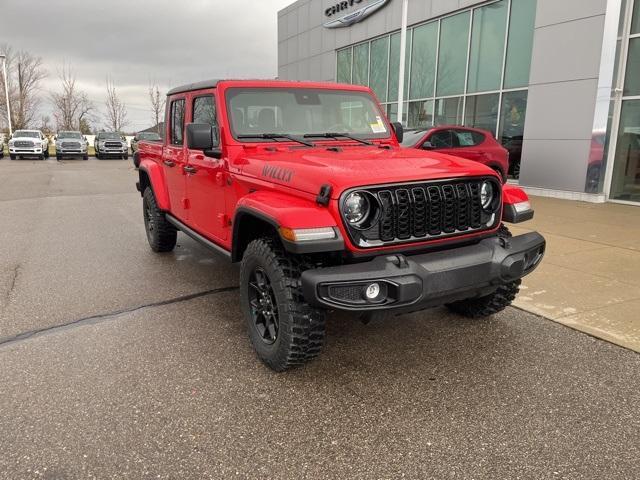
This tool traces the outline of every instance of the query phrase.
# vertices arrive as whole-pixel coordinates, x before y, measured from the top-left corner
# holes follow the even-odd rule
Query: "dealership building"
[[[609,201],[640,204],[640,0],[299,0],[278,13],[278,72],[281,79],[331,81],[367,85],[375,92],[391,121],[402,121],[406,128],[426,129],[435,125],[465,125],[489,130],[510,151],[510,182],[518,183],[532,194],[598,202]]]

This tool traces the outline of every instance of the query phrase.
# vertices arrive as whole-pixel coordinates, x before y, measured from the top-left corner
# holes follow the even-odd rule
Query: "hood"
[[[487,175],[495,175],[492,169],[479,163],[448,155],[414,149],[365,147],[340,147],[339,151],[331,151],[324,148],[302,149],[272,148],[268,152],[265,148],[246,149],[240,163],[243,164],[242,174],[293,188],[316,195],[322,185],[328,184],[333,187],[332,197],[337,198],[344,190],[354,187],[406,182]]]

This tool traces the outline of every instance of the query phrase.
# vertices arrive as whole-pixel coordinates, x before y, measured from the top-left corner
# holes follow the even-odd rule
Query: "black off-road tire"
[[[152,189],[148,186],[143,193],[143,212],[145,228],[149,245],[154,252],[161,253],[172,251],[175,247],[177,240],[177,231],[175,227],[167,221],[164,213],[158,207]]]
[[[325,334],[326,311],[314,308],[305,302],[302,292],[300,278],[303,271],[311,267],[302,257],[287,254],[278,240],[266,237],[251,241],[244,254],[240,271],[240,286],[241,304],[251,342],[260,360],[273,370],[279,372],[302,365],[319,355],[323,346]],[[259,333],[250,301],[250,281],[256,270],[262,271],[267,277],[274,297],[278,323],[277,334],[274,341],[269,342]]]
[[[499,313],[512,304],[518,294],[521,281],[521,279],[499,286],[496,291],[489,295],[483,297],[467,299],[446,305],[450,310],[464,317],[477,319],[487,317]],[[504,238],[509,238],[513,236],[506,226],[501,225],[498,236]]]

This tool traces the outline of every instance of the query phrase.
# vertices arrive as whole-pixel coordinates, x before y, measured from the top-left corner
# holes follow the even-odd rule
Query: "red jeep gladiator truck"
[[[409,312],[443,305],[463,316],[478,318],[495,314],[511,304],[517,294],[521,278],[535,269],[544,255],[545,239],[536,232],[513,237],[503,223],[518,223],[534,217],[527,195],[517,187],[506,185],[493,169],[475,162],[435,152],[399,148],[403,126],[388,121],[370,89],[362,86],[305,82],[222,80],[187,85],[168,91],[164,143],[144,142],[139,143],[139,181],[147,238],[153,252],[172,252],[179,230],[240,265],[240,300],[251,342],[262,362],[278,372],[304,363],[318,355],[324,342],[326,314],[332,310],[345,310],[367,315],[380,311]]]

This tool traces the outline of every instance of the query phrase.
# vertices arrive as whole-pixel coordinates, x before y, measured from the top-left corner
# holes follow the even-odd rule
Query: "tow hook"
[[[400,269],[409,268],[409,266],[408,261],[404,255],[398,254],[399,255],[394,255],[387,257],[387,260],[392,263]]]

